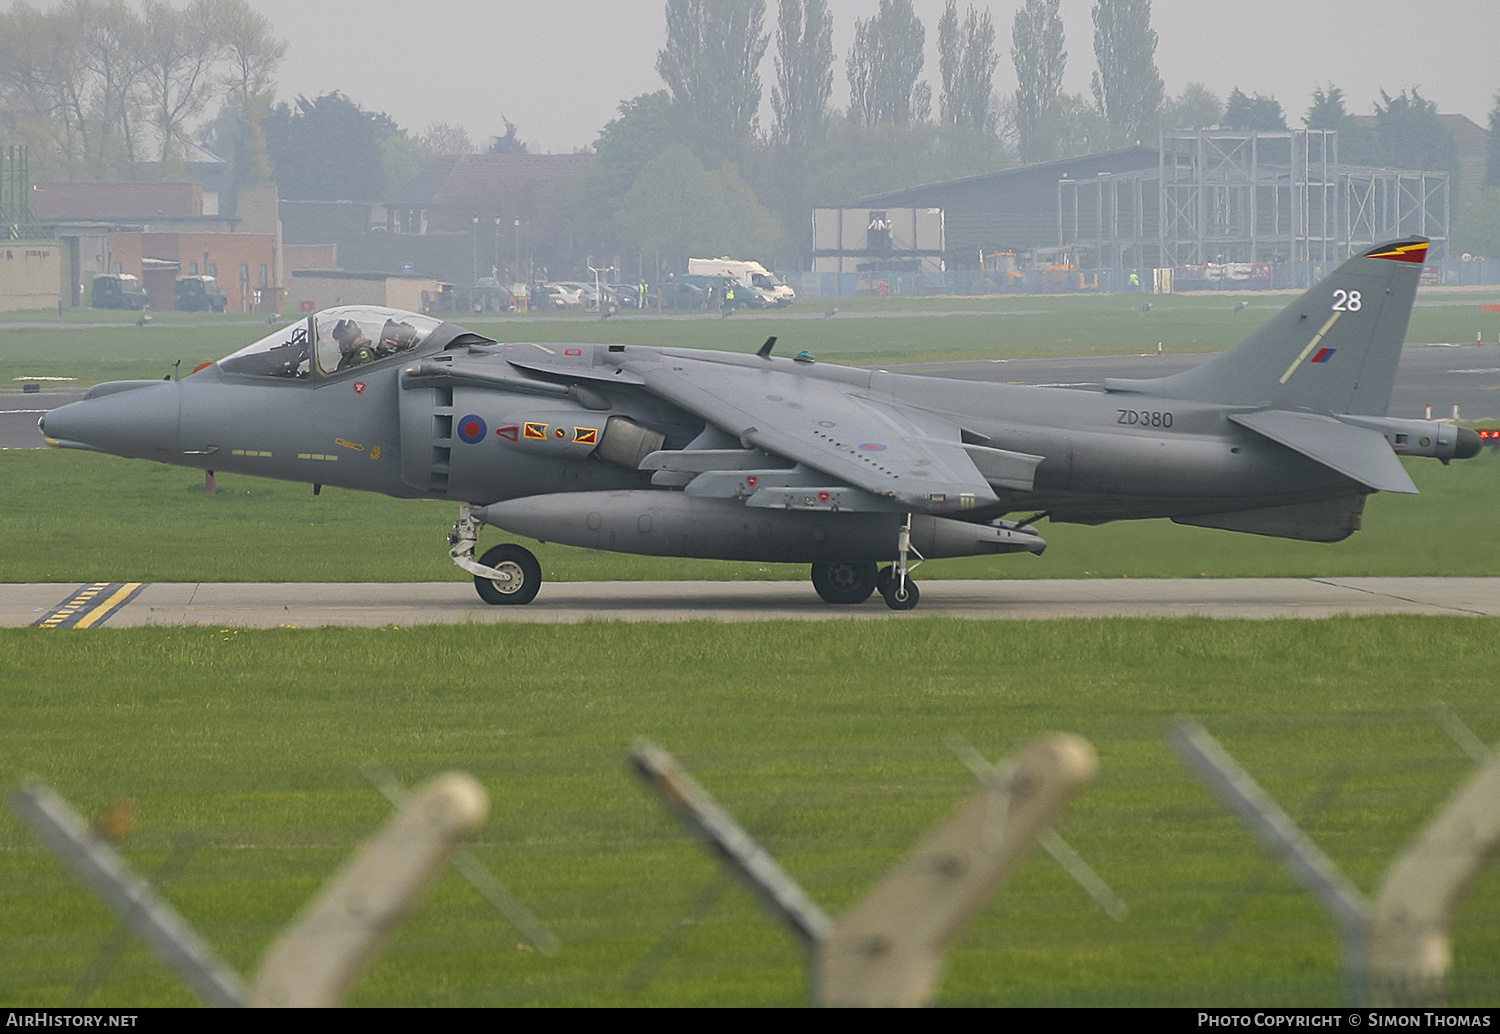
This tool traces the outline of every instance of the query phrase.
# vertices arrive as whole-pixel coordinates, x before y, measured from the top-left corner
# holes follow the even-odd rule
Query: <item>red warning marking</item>
[[[519,426],[515,425],[501,427],[496,429],[496,434],[510,441],[517,441],[520,430]]]
[[[581,356],[584,351],[580,348],[569,348],[564,350],[565,356]]]

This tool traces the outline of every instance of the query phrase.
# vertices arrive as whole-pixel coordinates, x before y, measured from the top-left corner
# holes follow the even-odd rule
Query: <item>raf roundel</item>
[[[883,451],[886,449],[886,445],[878,443],[862,443],[857,447],[863,451],[872,451],[870,452]]]
[[[477,415],[467,415],[459,419],[457,427],[459,437],[464,443],[475,444],[483,441],[487,434],[487,428],[483,419]]]

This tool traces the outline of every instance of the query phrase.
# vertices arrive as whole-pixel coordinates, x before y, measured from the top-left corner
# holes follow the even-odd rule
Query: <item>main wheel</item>
[[[898,611],[910,610],[916,607],[920,597],[918,586],[912,579],[908,577],[904,587],[899,586],[898,581],[894,578],[887,580],[881,592],[886,604],[890,609]]]
[[[479,596],[487,603],[493,605],[523,605],[532,601],[540,589],[542,577],[539,563],[531,552],[517,544],[501,544],[487,551],[480,560],[481,564],[510,575],[510,580],[504,581],[476,575],[473,580]]]
[[[875,590],[877,574],[876,565],[871,562],[837,562],[812,565],[811,575],[812,583],[819,596],[827,602],[837,604],[859,604],[868,599]]]

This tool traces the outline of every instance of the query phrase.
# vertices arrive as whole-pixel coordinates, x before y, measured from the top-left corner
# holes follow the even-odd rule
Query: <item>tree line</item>
[[[665,0],[666,36],[654,63],[664,88],[626,100],[592,145],[598,160],[563,203],[579,248],[598,254],[747,254],[805,259],[811,208],[851,203],[868,194],[1135,144],[1153,146],[1161,130],[1204,128],[1285,130],[1288,118],[1277,99],[1234,87],[1224,100],[1199,82],[1170,97],[1156,68],[1151,0],[1095,0],[1091,8],[1094,67],[1087,95],[1062,91],[1069,56],[1058,0],[1026,0],[1012,20],[1009,53],[1018,86],[1003,96],[993,85],[1003,45],[989,13],[948,0],[937,23],[937,96],[924,76],[927,32],[912,0],[881,0],[875,13],[854,23],[853,44],[845,55],[834,54],[829,0],[778,0],[772,25],[765,0]],[[0,15],[0,140],[29,144],[39,178],[172,178],[191,138],[231,162],[235,183],[275,178],[283,198],[381,200],[414,176],[433,155],[481,151],[462,128],[438,120],[416,134],[338,92],[274,104],[273,77],[287,46],[246,0],[191,0],[183,7],[147,0],[137,11],[121,0],[68,0],[46,12],[23,1]],[[1438,120],[1436,105],[1413,88],[1374,102],[1371,119],[1356,119],[1341,90],[1331,84],[1316,90],[1301,120],[1310,129],[1338,129],[1343,162],[1458,171],[1454,142]],[[525,151],[516,126],[505,120],[505,133],[487,141],[494,154]],[[848,108],[836,112],[831,101],[835,75],[841,71],[850,90]],[[767,84],[772,118],[761,126],[761,101]],[[770,52],[774,79],[763,84],[760,67]],[[214,99],[221,103],[216,117],[201,121]]]
[[[256,161],[255,173],[262,179],[271,173],[257,136],[259,121],[245,114],[268,110],[273,76],[287,45],[273,36],[268,20],[243,0],[194,0],[181,8],[160,0],[148,0],[137,9],[120,0],[70,0],[48,11],[22,1],[0,14],[0,139],[29,146],[37,176],[71,179],[138,179],[149,165],[160,179],[179,174],[194,128],[215,98],[238,107],[241,132]]]

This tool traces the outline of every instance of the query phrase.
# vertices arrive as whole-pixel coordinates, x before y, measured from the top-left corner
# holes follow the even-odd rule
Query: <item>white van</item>
[[[796,300],[795,291],[758,262],[733,260],[728,258],[711,259],[689,259],[687,273],[691,275],[718,276],[730,277],[743,286],[756,288],[766,295],[776,307],[784,307]]]

